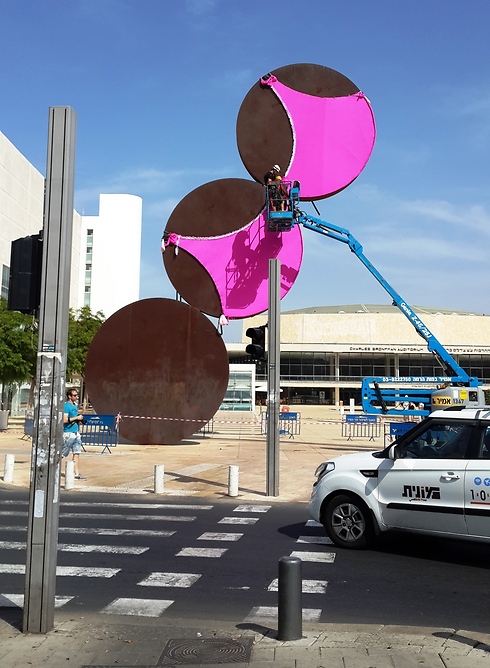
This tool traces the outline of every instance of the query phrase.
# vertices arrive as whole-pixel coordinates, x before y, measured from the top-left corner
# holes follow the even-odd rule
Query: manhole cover
[[[173,639],[169,640],[160,658],[158,665],[167,666],[181,666],[201,664],[216,664],[245,663],[249,661],[253,642],[252,638],[233,639],[229,638],[205,638],[187,639]]]

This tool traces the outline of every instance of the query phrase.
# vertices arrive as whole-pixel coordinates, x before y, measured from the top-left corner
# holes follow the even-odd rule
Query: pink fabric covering
[[[303,250],[302,232],[298,224],[290,232],[276,233],[268,231],[264,213],[240,231],[221,237],[192,238],[178,235],[170,235],[165,252],[176,252],[179,246],[197,259],[209,273],[215,284],[221,299],[222,311],[227,318],[237,319],[249,317],[265,311],[268,307],[268,281],[269,259],[279,259],[281,263],[281,299],[287,294],[296,279],[302,262]]]
[[[301,199],[318,198],[325,197],[345,187],[358,176],[366,164],[373,150],[376,132],[374,117],[369,101],[362,93],[336,98],[322,98],[301,93],[285,86],[272,76],[264,82],[272,88],[284,107],[291,123],[293,135],[293,156],[285,174],[289,180],[298,180],[301,185]]]

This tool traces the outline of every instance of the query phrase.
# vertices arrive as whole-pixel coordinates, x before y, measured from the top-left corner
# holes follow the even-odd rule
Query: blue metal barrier
[[[380,436],[380,419],[375,415],[366,415],[346,415],[342,423],[342,436],[347,436],[347,440],[351,440],[358,437],[365,437],[373,440]]]
[[[417,424],[417,423],[410,421],[405,422],[395,422],[385,423],[385,427],[384,440],[385,447],[389,444],[395,440],[400,436],[404,434]]]
[[[279,434],[282,435],[288,434],[290,438],[294,438],[294,435],[300,434],[301,428],[301,413],[297,412],[279,412]],[[263,412],[261,415],[261,434],[263,435],[267,433],[267,412]]]
[[[80,424],[80,433],[82,441],[82,448],[85,452],[85,445],[96,446],[102,446],[101,455],[107,450],[111,454],[110,448],[118,445],[118,423],[115,415],[102,415],[84,414],[83,417],[85,424]]]
[[[33,437],[34,422],[33,411],[26,411],[26,414],[24,422],[24,433],[22,439],[31,438]]]

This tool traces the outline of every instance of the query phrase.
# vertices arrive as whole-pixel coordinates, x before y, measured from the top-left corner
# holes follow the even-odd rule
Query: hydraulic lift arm
[[[460,387],[478,387],[480,383],[477,378],[469,376],[465,370],[460,366],[417,315],[413,309],[384,278],[364,254],[362,244],[346,229],[301,212],[295,201],[295,206],[291,206],[290,227],[297,224],[347,245],[350,249],[382,286],[391,297],[393,305],[397,306],[414,327],[417,333],[426,341],[428,350],[432,352],[443,369],[445,376],[398,377],[372,377],[363,379],[362,390],[363,409],[367,412],[400,415],[427,415],[431,409],[431,398],[435,390],[433,385],[439,383]],[[395,383],[403,383],[405,387],[396,389],[391,386]],[[410,402],[416,405],[416,409],[407,409],[406,405]],[[380,383],[387,383],[390,387],[381,388]],[[274,216],[273,223],[277,224],[275,218],[280,216]],[[426,387],[429,383],[432,387]],[[287,217],[282,214],[281,218]]]

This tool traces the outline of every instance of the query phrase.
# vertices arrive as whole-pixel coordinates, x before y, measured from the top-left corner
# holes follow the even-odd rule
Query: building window
[[[9,283],[9,279],[10,271],[8,266],[2,265],[2,269],[1,290],[1,296],[7,299],[8,297]]]

